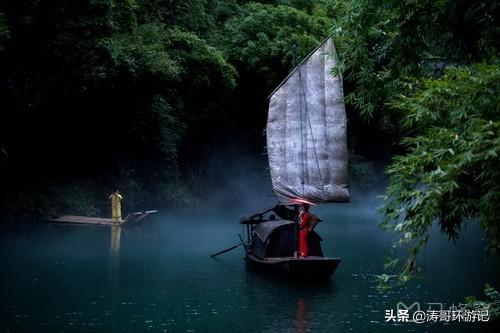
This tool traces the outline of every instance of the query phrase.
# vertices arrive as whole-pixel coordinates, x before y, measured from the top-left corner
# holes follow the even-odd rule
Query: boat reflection
[[[259,331],[264,332],[324,332],[321,323],[330,319],[330,314],[323,311],[322,305],[327,301],[332,301],[339,293],[339,289],[334,280],[320,281],[314,282],[314,276],[307,283],[303,282],[289,281],[284,282],[280,276],[271,275],[261,270],[250,269],[244,271],[245,277],[244,281],[248,299],[261,299],[266,298],[265,302],[258,301],[259,306],[264,314],[273,313],[273,320],[268,322]],[[277,306],[282,310],[276,311]]]

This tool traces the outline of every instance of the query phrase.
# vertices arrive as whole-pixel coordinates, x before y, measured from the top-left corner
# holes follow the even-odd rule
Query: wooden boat
[[[337,59],[333,39],[329,36],[313,50],[301,63],[296,66],[285,79],[269,96],[269,105],[266,129],[266,137],[268,161],[273,190],[280,203],[241,219],[240,223],[246,225],[246,240],[242,238],[241,243],[212,255],[213,257],[244,245],[246,253],[245,259],[251,265],[292,278],[304,281],[316,281],[330,278],[342,259],[325,257],[321,248],[321,238],[316,232],[310,232],[309,245],[310,256],[301,259],[297,254],[299,249],[298,211],[300,203],[326,204],[330,203],[349,202],[350,198],[347,183],[347,122],[343,96],[343,85],[341,76],[333,71],[337,64]]]
[[[316,281],[330,278],[342,259],[325,257],[321,248],[321,237],[313,230],[309,235],[309,256],[305,258],[298,257],[299,216],[298,212],[300,202],[309,202],[319,204],[338,202],[349,202],[350,198],[347,183],[347,123],[343,95],[343,85],[341,76],[333,71],[337,64],[336,52],[332,37],[328,37],[321,43],[300,63],[289,74],[270,95],[266,131],[267,153],[273,190],[280,203],[243,219],[239,222],[247,225],[247,238],[244,242],[247,262],[255,266],[295,279]]]
[[[125,219],[119,220],[112,219],[108,218],[94,217],[73,215],[65,215],[48,218],[44,219],[48,222],[62,224],[83,225],[113,226],[136,226],[142,224],[146,218],[153,214],[157,212],[157,210],[150,210],[148,211],[142,211],[129,213]]]
[[[318,204],[349,201],[349,192],[347,186],[347,122],[343,96],[342,77],[332,70],[338,65],[333,39],[329,36],[321,43],[301,62],[290,73],[269,96],[269,109],[266,130],[267,153],[273,189],[280,203],[243,219],[239,222],[247,225],[247,239],[244,243],[246,254],[245,258],[249,264],[296,279],[316,281],[329,278],[335,271],[341,259],[324,257],[321,247],[321,237],[313,230],[309,236],[309,256],[305,258],[298,257],[298,202],[311,202]]]
[[[324,256],[321,246],[321,237],[314,231],[310,232],[309,247],[310,256],[303,258],[297,257],[297,208],[278,204],[248,216],[242,217],[240,223],[246,225],[246,231],[244,245],[246,254],[245,258],[249,266],[274,274],[286,277],[293,280],[317,282],[322,280],[326,280],[332,276],[341,260],[340,258],[329,258]]]

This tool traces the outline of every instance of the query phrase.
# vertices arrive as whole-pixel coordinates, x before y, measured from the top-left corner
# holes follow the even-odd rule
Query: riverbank
[[[49,180],[11,181],[8,187],[3,188],[0,203],[0,216],[13,221],[20,217],[38,217],[65,214],[93,216],[110,216],[110,207],[108,195],[117,188],[124,194],[122,211],[144,210],[177,207],[188,207],[201,200],[227,196],[231,197],[235,200],[246,200],[241,194],[256,187],[267,188],[262,184],[269,181],[267,166],[267,157],[262,155],[252,155],[248,151],[243,153],[235,147],[225,148],[208,155],[197,166],[183,172],[182,176],[170,176],[166,173],[157,175],[157,179],[148,170],[143,171],[149,176],[137,175],[133,170],[125,169],[109,174],[73,179],[67,177],[53,178]],[[349,184],[361,188],[370,188],[383,175],[383,165],[376,166],[376,162],[368,160],[361,155],[349,152]],[[270,184],[265,192],[260,195],[272,196]]]
[[[169,183],[164,181],[153,184],[142,183],[133,178],[119,181],[105,181],[106,176],[95,178],[89,178],[65,181],[60,180],[52,181],[41,181],[36,184],[23,184],[2,194],[2,199],[0,203],[0,216],[10,220],[26,217],[37,217],[57,215],[67,213],[90,216],[105,216],[110,215],[110,206],[108,195],[117,187],[125,196],[122,206],[122,211],[142,210],[168,206],[183,206],[188,205],[196,200],[184,184],[179,181]]]

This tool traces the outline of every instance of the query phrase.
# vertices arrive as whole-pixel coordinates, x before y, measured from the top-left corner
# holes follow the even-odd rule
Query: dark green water
[[[0,227],[0,241],[1,277],[0,332],[407,332],[467,332],[493,329],[492,324],[462,323],[452,325],[407,323],[398,325],[384,323],[385,309],[396,309],[397,302],[414,303],[442,302],[447,306],[463,302],[465,296],[475,293],[479,296],[486,281],[497,285],[500,280],[499,258],[484,254],[484,242],[477,226],[471,223],[459,241],[454,246],[438,230],[434,231],[429,245],[422,257],[424,268],[421,279],[383,294],[377,291],[372,275],[381,273],[383,259],[389,252],[392,236],[378,229],[375,194],[363,193],[353,197],[352,204],[322,206],[313,210],[325,220],[316,229],[324,238],[323,247],[326,255],[342,257],[343,261],[328,285],[299,285],[248,270],[244,263],[241,248],[212,260],[208,255],[238,242],[237,234],[243,232],[238,222],[240,216],[265,204],[266,200],[241,206],[238,199],[222,201],[195,209],[163,212],[150,220],[140,229],[113,229],[105,227],[61,226],[39,223]]]

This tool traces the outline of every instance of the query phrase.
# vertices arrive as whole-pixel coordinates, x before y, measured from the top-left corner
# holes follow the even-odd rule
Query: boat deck
[[[315,261],[336,260],[340,260],[340,258],[321,257],[319,256],[309,256],[307,257],[269,257],[265,258],[265,261],[271,262],[292,261],[306,261],[304,260],[311,261]]]
[[[315,261],[319,262],[330,261],[336,261],[340,262],[342,258],[334,257],[335,258],[327,257],[316,256],[300,257],[268,257],[260,259],[255,256],[251,254],[247,254],[252,260],[264,263],[273,264],[273,263],[294,262],[303,262],[305,261],[310,262]]]
[[[125,219],[117,220],[109,218],[95,217],[72,215],[63,215],[53,218],[49,218],[45,220],[52,223],[68,224],[87,225],[116,226],[125,225],[138,225],[151,215],[157,212],[156,210],[151,210],[149,211],[144,211],[129,213]]]
[[[47,219],[47,221],[57,223],[61,223],[84,224],[107,225],[120,225],[124,220],[118,220],[106,218],[94,217],[83,216],[71,215],[64,215],[56,218]]]

